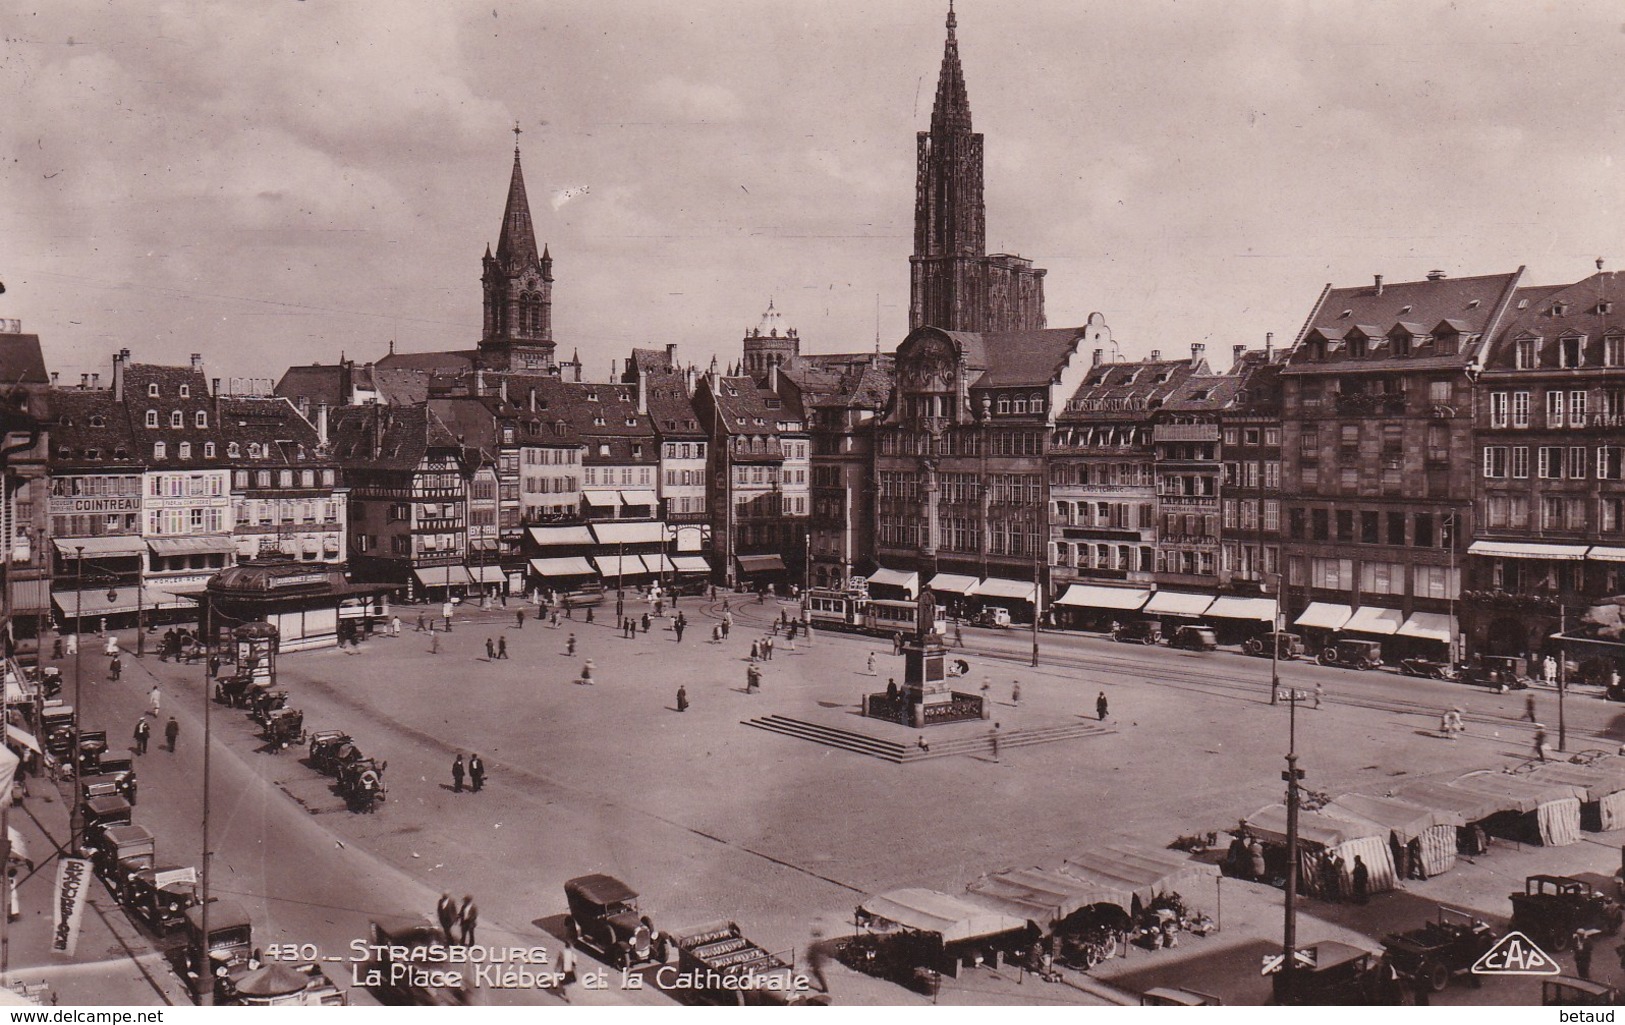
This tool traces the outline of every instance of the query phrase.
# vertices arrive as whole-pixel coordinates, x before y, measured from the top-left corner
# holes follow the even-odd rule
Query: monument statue
[[[916,638],[921,641],[925,641],[934,633],[936,618],[936,603],[933,595],[929,588],[923,588],[917,600]]]

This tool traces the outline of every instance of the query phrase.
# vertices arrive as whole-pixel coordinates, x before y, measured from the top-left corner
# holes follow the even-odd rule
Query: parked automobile
[[[1380,956],[1370,951],[1337,941],[1323,941],[1312,946],[1298,949],[1298,963],[1291,971],[1283,971],[1279,964],[1266,972],[1271,975],[1275,1003],[1285,1005],[1370,1005],[1390,1002],[1386,974],[1382,968]]]
[[[41,713],[41,730],[47,752],[63,763],[69,762],[73,747],[76,715],[74,706],[47,702]]]
[[[1433,992],[1442,992],[1455,974],[1469,973],[1472,967],[1498,940],[1496,933],[1483,921],[1469,914],[1440,906],[1437,917],[1418,928],[1386,935],[1384,945],[1389,963],[1402,977],[1425,982]],[[1476,985],[1478,976],[1471,976]]]
[[[1174,987],[1156,987],[1142,993],[1140,1006],[1223,1006],[1223,1001],[1219,997],[1196,990]]]
[[[1457,668],[1449,662],[1417,658],[1406,658],[1399,661],[1399,674],[1406,676],[1442,680],[1454,680],[1457,676]]]
[[[361,753],[350,735],[336,730],[323,730],[310,734],[309,745],[309,761],[313,767],[324,774],[337,776],[343,764],[361,758]]]
[[[1171,647],[1194,651],[1212,651],[1218,648],[1217,636],[1214,629],[1205,625],[1197,624],[1193,625],[1180,625],[1168,640]]]
[[[1273,642],[1276,653],[1275,657],[1282,661],[1295,660],[1306,656],[1306,650],[1302,637],[1298,634],[1281,631],[1269,631],[1248,639],[1243,646],[1244,652],[1252,656],[1268,658],[1272,657],[1271,646]]]
[[[1514,656],[1494,656],[1477,654],[1459,667],[1457,678],[1463,682],[1486,687],[1498,692],[1527,689],[1530,681],[1526,659]]]
[[[1361,670],[1379,669],[1383,664],[1383,654],[1380,642],[1372,640],[1344,638],[1339,638],[1323,649],[1317,659],[1320,664],[1326,666],[1338,666]]]
[[[665,962],[668,956],[664,937],[656,944],[651,923],[639,913],[636,892],[617,878],[602,874],[592,874],[567,881],[564,888],[569,911],[565,924],[567,939],[576,946],[591,949],[616,967],[627,968],[649,961]]]
[[[1596,929],[1609,934],[1617,933],[1625,916],[1620,903],[1599,891],[1588,882],[1570,877],[1539,874],[1527,877],[1524,891],[1509,895],[1512,905],[1511,928],[1524,934],[1548,951],[1567,950],[1574,932],[1579,929]]]
[[[984,627],[1003,629],[1011,628],[1012,622],[1008,609],[996,606],[988,606],[976,613],[972,620],[973,625]]]
[[[1120,642],[1153,645],[1160,643],[1162,639],[1162,631],[1160,622],[1155,620],[1140,620],[1119,624],[1112,634],[1113,639]]]
[[[105,831],[110,827],[131,824],[132,808],[127,800],[117,794],[87,798],[81,805],[81,819],[83,827],[80,843],[80,852],[86,856],[92,856],[106,845]]]

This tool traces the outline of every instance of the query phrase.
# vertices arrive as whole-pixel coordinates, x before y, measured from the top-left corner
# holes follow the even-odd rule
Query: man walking
[[[473,945],[476,941],[476,929],[478,921],[478,909],[471,895],[466,895],[460,909],[461,936],[460,941],[463,946]]]
[[[673,624],[673,629],[677,643],[681,643],[685,628],[685,624],[680,614],[679,617]]]
[[[500,635],[497,639],[497,652],[496,657],[500,660],[509,658],[507,648],[505,635]]]
[[[772,637],[768,637],[763,640],[765,660],[773,660],[773,651],[774,645]]]
[[[392,638],[397,638],[401,635],[402,629],[401,620],[397,614],[391,617],[389,634]]]
[[[425,632],[426,628],[426,615],[421,609],[418,614],[415,632]]]
[[[144,716],[138,720],[134,730],[134,737],[137,756],[147,753],[151,727]]]
[[[689,705],[686,689],[684,686],[680,685],[677,691],[676,698],[677,711],[684,712],[688,709]]]
[[[525,616],[525,610],[522,608],[516,610],[516,629],[522,629],[523,627]]]
[[[1531,722],[1537,722],[1536,711],[1536,704],[1534,694],[1531,693],[1526,696],[1524,718]]]
[[[429,653],[434,654],[439,654],[440,646],[439,634],[431,631],[431,639]]]
[[[457,905],[447,892],[443,892],[436,905],[436,914],[447,943],[455,942],[454,928],[457,923]]]
[[[452,768],[452,775],[454,783],[454,792],[459,793],[463,792],[463,785],[465,773],[461,752],[455,756]]]
[[[990,738],[992,760],[996,763],[1000,762],[1000,754],[999,750],[1000,738],[999,730],[1002,724],[995,722]]]
[[[485,647],[487,654],[487,661],[495,661],[495,644],[493,638],[488,637],[485,641]]]
[[[109,670],[111,680],[116,683],[120,680],[122,672],[122,664],[121,657],[115,654],[112,658],[110,663]]]
[[[876,660],[875,653],[870,652],[867,658],[866,667],[866,674],[872,676],[876,676]]]
[[[1361,856],[1355,855],[1352,873],[1352,889],[1355,902],[1362,905],[1367,903],[1369,898],[1369,870]]]
[[[482,790],[485,777],[485,768],[479,755],[475,753],[469,758],[468,769],[472,792],[478,792]]]
[[[1102,690],[1097,697],[1096,705],[1098,720],[1103,722],[1108,714],[1108,699]]]
[[[149,696],[150,714],[156,719],[160,714],[161,700],[161,695],[159,687],[156,682],[149,692]]]
[[[1537,723],[1534,738],[1534,745],[1535,753],[1539,761],[1544,762],[1548,759],[1546,758],[1547,736],[1543,724]]]
[[[179,726],[177,721],[173,715],[168,720],[165,729],[165,736],[168,749],[171,754],[175,753],[179,730]]]
[[[576,636],[572,633],[567,637],[566,653],[568,657],[573,657],[576,650]]]
[[[1021,692],[1019,681],[1014,681],[1012,687],[1012,702],[1013,706],[1019,707]]]

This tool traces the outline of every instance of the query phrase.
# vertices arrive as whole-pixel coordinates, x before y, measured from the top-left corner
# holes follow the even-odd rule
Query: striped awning
[[[473,583],[465,566],[459,564],[454,565],[414,568],[413,573],[419,584],[426,588],[435,588],[453,586],[466,586]]]
[[[740,572],[747,574],[784,571],[786,567],[781,557],[775,553],[770,555],[740,555],[736,556]]]
[[[1343,626],[1343,630],[1384,636],[1394,634],[1404,625],[1405,617],[1400,610],[1371,606],[1363,606],[1354,612]]]
[[[1056,605],[1126,611],[1138,610],[1146,603],[1151,593],[1144,589],[1077,584],[1071,584],[1065,593],[1056,601]]]
[[[1217,597],[1205,613],[1207,617],[1269,622],[1274,621],[1276,614],[1276,604],[1272,598],[1230,596]]]
[[[1349,606],[1331,603],[1312,602],[1295,621],[1296,626],[1334,630],[1341,629],[1353,614],[1352,610]]]
[[[1199,617],[1203,615],[1214,600],[1214,596],[1173,591],[1159,591],[1152,595],[1142,611],[1148,614]]]
[[[85,556],[94,558],[107,557],[132,557],[145,554],[147,547],[146,541],[139,536],[94,536],[75,538],[58,538],[53,541],[58,553],[67,558],[78,558],[77,548],[83,548]]]
[[[937,573],[927,585],[931,591],[963,595],[967,596],[976,593],[979,582],[978,578],[971,576],[942,573]]]
[[[587,546],[594,544],[592,533],[584,526],[533,527],[527,529],[533,542],[540,547]]]
[[[579,557],[531,559],[528,563],[532,571],[543,577],[593,576],[596,572],[586,558]]]
[[[677,555],[671,559],[676,572],[680,574],[696,574],[707,575],[711,572],[711,568],[705,557],[701,555]]]

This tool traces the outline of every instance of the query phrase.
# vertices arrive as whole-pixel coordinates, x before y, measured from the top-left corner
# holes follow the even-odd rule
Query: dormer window
[[[105,417],[98,415],[92,415],[89,419],[89,426],[93,428],[104,428],[106,425]]]
[[[189,385],[185,384],[179,385],[179,398],[190,398],[190,390]]]
[[[1405,305],[1399,310],[1399,314],[1402,315],[1410,313],[1414,307],[1411,305]]]
[[[1345,309],[1340,315],[1339,319],[1346,319],[1352,317],[1352,309]]]
[[[166,442],[159,441],[154,443],[153,448],[153,458],[155,461],[167,459]]]
[[[183,415],[180,411],[176,410],[171,412],[170,421],[170,427],[173,429],[181,429],[184,425],[184,419]]]
[[[1412,350],[1412,337],[1407,334],[1399,334],[1391,337],[1390,342],[1392,355],[1398,357],[1405,357],[1410,355]]]
[[[595,416],[593,419],[593,426],[605,426],[606,422],[602,416]]]
[[[251,459],[259,459],[261,456],[261,447],[258,442],[248,444],[248,457]]]
[[[1566,315],[1567,311],[1567,304],[1560,302],[1555,302],[1551,308],[1551,314],[1556,317],[1561,317]]]
[[[178,447],[178,458],[184,460],[191,458],[191,444],[188,442],[181,442]]]
[[[216,457],[216,444],[213,442],[205,442],[203,448],[203,454],[205,459],[212,459]]]
[[[1611,367],[1625,366],[1625,336],[1617,335],[1606,336],[1603,340],[1603,365]]]
[[[601,456],[606,457],[610,455],[610,444],[599,444],[598,453]]]
[[[1517,310],[1526,310],[1529,305],[1529,299],[1520,299],[1517,304]]]
[[[758,417],[754,421],[757,426],[765,426],[765,419]]]
[[[148,428],[159,428],[159,416],[157,411],[148,409],[145,414],[145,426]]]
[[[625,421],[626,426],[635,427],[638,423],[636,417],[627,417]]]
[[[1307,343],[1306,348],[1307,359],[1311,361],[1320,361],[1324,359],[1325,355],[1325,343],[1320,340],[1312,340]]]
[[[1467,309],[1475,309],[1479,307],[1482,301],[1476,298],[1469,301],[1467,305]],[[1519,308],[1522,309],[1527,305],[1527,300],[1520,302]]]
[[[592,402],[597,402],[598,398],[597,393],[593,391],[586,392],[586,400]]]
[[[1011,404],[1008,396],[1000,396],[997,401],[997,413],[1002,415],[1010,413],[1011,409]]]
[[[1017,415],[1025,415],[1027,411],[1027,400],[1023,397],[1018,397],[1014,400],[1013,407],[1013,412]]]
[[[159,387],[157,383],[149,383],[147,395],[154,398],[159,397]]]
[[[235,459],[240,458],[241,452],[239,443],[235,442],[228,443],[227,452],[228,458]]]
[[[1516,369],[1534,369],[1538,367],[1539,344],[1539,338],[1524,337],[1516,339],[1514,343],[1514,360]]]
[[[207,428],[208,424],[208,415],[206,411],[196,411],[195,418],[195,427],[202,429]]]
[[[1571,369],[1581,368],[1584,364],[1584,338],[1571,336],[1560,339],[1559,344],[1559,364],[1562,368]]]
[[[100,460],[100,453],[99,449],[93,448],[88,448],[84,450],[84,456],[86,460]]]
[[[641,444],[634,444],[632,447],[632,456],[634,459],[638,459],[642,458],[643,452],[643,448]]]
[[[1352,336],[1347,341],[1347,356],[1352,359],[1363,358],[1367,357],[1367,340],[1361,336]]]
[[[1597,306],[1597,312],[1602,315],[1606,315],[1611,313],[1613,304],[1609,301],[1600,301]]]

